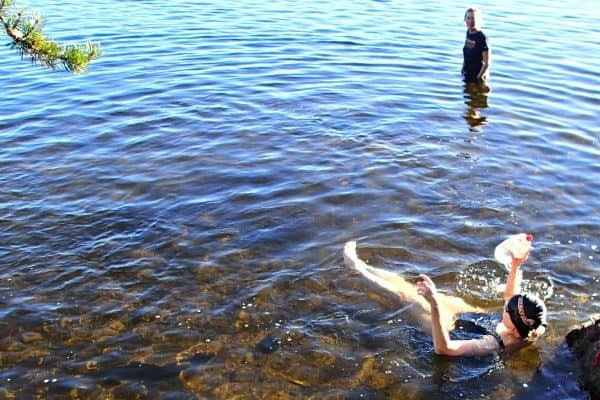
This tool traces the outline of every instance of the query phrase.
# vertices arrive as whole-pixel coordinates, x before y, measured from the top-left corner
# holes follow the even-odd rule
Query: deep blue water
[[[104,53],[81,77],[32,65],[8,47],[0,48],[0,72],[3,94],[0,122],[0,333],[0,391],[21,398],[107,398],[398,398],[521,398],[526,399],[587,398],[578,384],[579,367],[562,340],[569,328],[598,310],[600,242],[600,115],[600,10],[590,0],[567,5],[557,1],[481,3],[492,56],[490,88],[465,88],[460,78],[465,6],[445,1],[241,1],[230,3],[215,1],[37,1],[24,4],[44,12],[47,35],[64,42],[100,42]],[[555,294],[547,301],[551,329],[535,347],[506,359],[445,360],[433,355],[430,339],[402,317],[402,304],[348,272],[342,263],[341,248],[346,240],[358,239],[361,256],[373,264],[412,276],[428,272],[442,289],[456,293],[456,274],[472,263],[492,257],[494,246],[509,234],[522,231],[535,235],[534,250],[524,269],[526,278],[551,278]]]

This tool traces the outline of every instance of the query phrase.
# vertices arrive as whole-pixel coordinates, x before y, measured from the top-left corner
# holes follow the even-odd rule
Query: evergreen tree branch
[[[42,30],[43,21],[37,14],[33,14],[31,18],[23,18],[25,11],[10,13],[9,9],[12,5],[11,0],[1,0],[0,7],[0,21],[7,35],[12,41],[11,46],[19,51],[22,57],[30,57],[32,62],[37,63],[49,68],[55,69],[59,66],[68,71],[75,73],[83,73],[88,67],[90,62],[100,56],[100,48],[99,44],[89,43],[82,45],[63,45],[45,37]]]

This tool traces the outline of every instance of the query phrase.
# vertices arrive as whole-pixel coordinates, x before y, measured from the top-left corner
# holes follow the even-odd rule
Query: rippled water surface
[[[599,308],[600,148],[599,138],[600,52],[599,8],[589,0],[570,7],[558,1],[482,3],[493,59],[490,88],[464,87],[459,75],[462,53],[464,6],[445,1],[171,1],[37,1],[26,5],[43,11],[49,36],[71,43],[90,40],[102,43],[103,55],[84,76],[73,76],[29,64],[8,47],[0,48],[0,71],[3,93],[0,121],[0,351],[0,398],[322,399],[451,398],[587,399],[577,380],[581,370],[562,340],[568,328]],[[479,299],[456,285],[460,271],[492,257],[495,245],[507,235],[519,231],[533,232],[535,248],[523,270],[527,279],[551,278],[555,292],[548,301],[550,330],[536,346],[506,358],[447,359],[433,355],[431,339],[406,317],[405,305],[344,267],[340,250],[347,240],[358,239],[360,255],[371,263],[414,278],[419,272],[430,274],[442,290],[467,296],[472,303],[500,309],[501,299]]]

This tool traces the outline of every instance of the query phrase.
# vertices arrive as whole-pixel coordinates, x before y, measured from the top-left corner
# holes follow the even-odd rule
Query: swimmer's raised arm
[[[521,288],[522,274],[519,268],[522,263],[526,261],[531,250],[531,248],[529,248],[523,257],[519,258],[515,257],[511,251],[511,256],[512,260],[511,267],[507,280],[506,286],[504,294],[504,300],[508,301],[512,296],[521,292]]]

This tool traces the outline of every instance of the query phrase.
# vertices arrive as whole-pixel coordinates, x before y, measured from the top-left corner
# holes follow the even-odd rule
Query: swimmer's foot
[[[345,244],[343,251],[344,260],[347,267],[355,269],[361,269],[365,267],[365,263],[359,259],[356,250],[356,241],[350,241]]]

